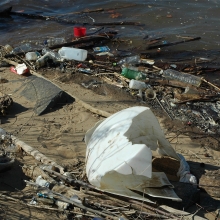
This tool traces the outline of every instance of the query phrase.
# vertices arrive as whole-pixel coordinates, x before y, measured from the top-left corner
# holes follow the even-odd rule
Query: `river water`
[[[103,1],[88,0],[84,1],[76,0],[24,0],[2,0],[0,4],[1,7],[0,11],[12,5],[12,11],[18,11],[26,13],[40,14],[46,16],[56,16],[63,19],[71,20],[75,20],[80,23],[84,23],[103,22],[130,21],[141,22],[145,26],[129,26],[121,25],[108,28],[117,30],[120,38],[131,39],[134,44],[140,44],[144,45],[143,37],[159,36],[166,37],[166,40],[178,40],[179,36],[201,37],[200,41],[184,44],[184,49],[191,50],[218,50],[220,46],[219,28],[220,12],[220,4],[219,0],[149,0],[150,1],[136,0],[134,6],[120,9],[108,10],[102,12],[85,14],[75,14],[73,13],[87,9],[95,9],[100,8],[109,9],[128,5],[134,2],[130,0],[110,1],[105,0]],[[0,41],[1,45],[8,44],[16,45],[25,40],[42,40],[51,37],[71,37],[73,33],[73,25],[49,21],[26,18],[18,16],[12,16],[9,18],[0,18]],[[87,25],[88,31],[93,30],[94,26]]]

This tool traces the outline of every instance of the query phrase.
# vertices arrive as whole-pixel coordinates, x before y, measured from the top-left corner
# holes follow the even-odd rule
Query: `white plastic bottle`
[[[62,58],[67,59],[65,60],[69,60],[84,61],[87,57],[87,50],[75,48],[66,47],[62,47],[58,52]]]

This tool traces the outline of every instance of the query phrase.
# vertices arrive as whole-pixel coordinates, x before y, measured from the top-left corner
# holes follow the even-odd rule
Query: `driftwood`
[[[68,14],[77,14],[92,13],[97,12],[110,11],[114,10],[127,8],[129,7],[133,7],[137,5],[138,4],[128,4],[130,5],[125,5],[117,7],[109,8],[103,8],[93,9],[89,10],[91,9],[86,9],[82,11],[77,12],[67,13]],[[65,14],[60,14],[63,15],[67,15]]]
[[[57,45],[50,46],[49,48],[52,49],[56,49],[56,48],[72,46],[85,43],[92,42],[98,42],[102,40],[106,40],[108,41],[115,37],[115,34],[116,36],[117,32],[106,32],[105,34],[101,34],[101,33],[97,35],[87,36],[77,39],[73,40],[73,41]]]
[[[200,38],[202,37],[197,37],[193,38],[185,40],[173,42],[168,42],[164,44],[161,44],[149,46],[145,49],[152,50],[150,49],[155,49],[163,47],[171,46],[184,43],[193,41],[198,40],[202,39]]]
[[[79,21],[69,20],[52,16],[47,16],[35,14],[24,13],[20,12],[16,12],[10,11],[9,15],[13,15],[25,17],[32,19],[38,19],[48,21],[54,21],[62,23],[66,23],[76,25],[92,25],[97,26],[114,25],[138,25],[136,26],[143,25],[138,22],[129,22],[125,21],[117,22],[104,22],[100,23],[96,22],[90,23],[82,23]]]
[[[67,47],[71,46],[80,45],[84,43],[92,42],[94,43],[99,41],[104,40],[108,41],[115,37],[115,35],[118,33],[114,31],[115,32],[111,31],[113,32],[107,32],[103,34],[101,33],[97,35],[86,36],[78,39],[73,40],[73,41],[61,44],[54,45],[49,47],[51,49],[55,49],[63,47]],[[7,54],[6,53],[5,58],[13,57],[14,55],[15,54]],[[22,52],[17,54],[16,55],[23,55],[24,53]],[[41,49],[40,51],[37,52],[41,52]]]
[[[175,92],[174,97],[180,101],[175,103],[184,103],[190,101],[188,100],[193,101],[210,101],[214,98],[219,98],[220,100],[220,97],[216,95],[212,95],[196,94],[190,94],[186,93],[178,94],[180,93],[176,93]]]
[[[9,17],[10,15],[10,13],[12,9],[12,7],[10,7],[1,11],[0,12],[0,17]]]
[[[36,180],[37,177],[41,175],[42,177],[42,178],[51,183],[55,183],[56,181],[48,175],[40,168],[37,165],[33,166],[28,166],[24,165],[22,168],[22,170],[25,174],[27,176],[32,179]]]
[[[76,184],[84,187],[90,189],[100,192],[107,195],[112,196],[110,193],[107,193],[100,190],[98,188],[91,185],[82,181],[72,179],[65,176],[49,169],[46,168],[42,169],[50,173],[51,174],[56,176],[62,180],[63,180],[68,183],[72,185],[76,185]],[[154,211],[167,217],[171,217],[175,219],[179,219],[178,217],[172,214],[168,213],[165,212],[158,209],[142,203],[143,202],[141,202],[134,200],[129,200],[129,202],[139,205],[142,207],[142,206],[149,210]],[[127,198],[124,199],[127,201]],[[123,196],[120,197],[123,198]],[[131,207],[133,206],[131,205],[130,205]]]
[[[28,145],[22,141],[20,140],[16,137],[12,135],[11,136],[12,140],[15,145],[19,148],[22,149],[28,154],[32,156],[37,160],[43,163],[44,164],[52,165],[59,169],[60,173],[64,173],[64,169],[63,167],[59,165],[55,162],[47,157],[43,154],[39,152],[39,151]]]

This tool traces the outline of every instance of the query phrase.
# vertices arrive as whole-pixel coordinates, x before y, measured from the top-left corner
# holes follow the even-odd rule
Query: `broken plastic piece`
[[[15,67],[12,67],[11,66],[10,71],[19,75],[21,75],[29,72],[29,70],[26,65],[27,64],[22,63],[24,64],[19,64]]]
[[[179,156],[177,154],[166,139],[156,118],[152,112],[148,107],[137,106],[126,109],[116,113],[103,121],[98,122],[95,126],[86,133],[85,140],[87,145],[86,160],[86,172],[88,179],[91,184],[100,188],[106,191],[110,191],[116,194],[125,194],[128,196],[139,197],[132,190],[140,191],[144,190],[148,194],[155,197],[169,198],[180,202],[179,198],[172,189],[172,186],[166,176],[163,172],[152,172],[152,151],[157,151],[161,155],[165,155],[180,160]],[[153,187],[164,187],[167,189],[157,189]]]

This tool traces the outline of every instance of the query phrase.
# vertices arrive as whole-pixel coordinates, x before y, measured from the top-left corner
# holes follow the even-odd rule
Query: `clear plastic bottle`
[[[67,42],[66,41],[64,38],[51,38],[46,40],[45,40],[44,44],[49,47],[55,45],[59,45]]]
[[[53,58],[50,53],[46,52],[48,53],[45,54],[36,61],[35,65],[37,69],[46,65],[47,60],[52,59],[53,59]]]
[[[117,64],[120,65],[126,65],[127,64],[128,65],[137,64],[141,62],[140,56],[139,55],[135,55],[135,56],[126,57],[120,60]]]
[[[31,45],[32,44],[27,43],[25,44],[23,44],[19,46],[14,48],[11,52],[11,54],[15,54],[23,52],[28,52],[32,50],[33,49]]]
[[[41,175],[37,177],[36,180],[36,184],[37,184],[41,186],[49,188],[50,184],[50,183],[43,179]]]
[[[11,53],[13,50],[13,48],[8,44],[4,46],[5,49],[7,53]]]
[[[29,52],[25,54],[26,61],[27,60],[33,61],[36,60],[41,56],[39,52]]]
[[[123,76],[129,79],[144,80],[148,79],[147,78],[146,74],[143,73],[138,71],[132,70],[128,68],[123,68],[121,74]]]
[[[199,87],[202,81],[203,80],[199,77],[186,73],[179,72],[175,70],[171,69],[166,69],[168,70],[163,71],[163,76],[168,79],[176,80],[181,82],[193,85],[197,87]]]
[[[62,61],[62,59],[60,55],[61,54],[59,54],[56,52],[52,50],[47,48],[43,48],[42,51],[43,56],[44,54],[48,53],[52,56],[50,57],[53,57],[53,60],[56,61]]]

